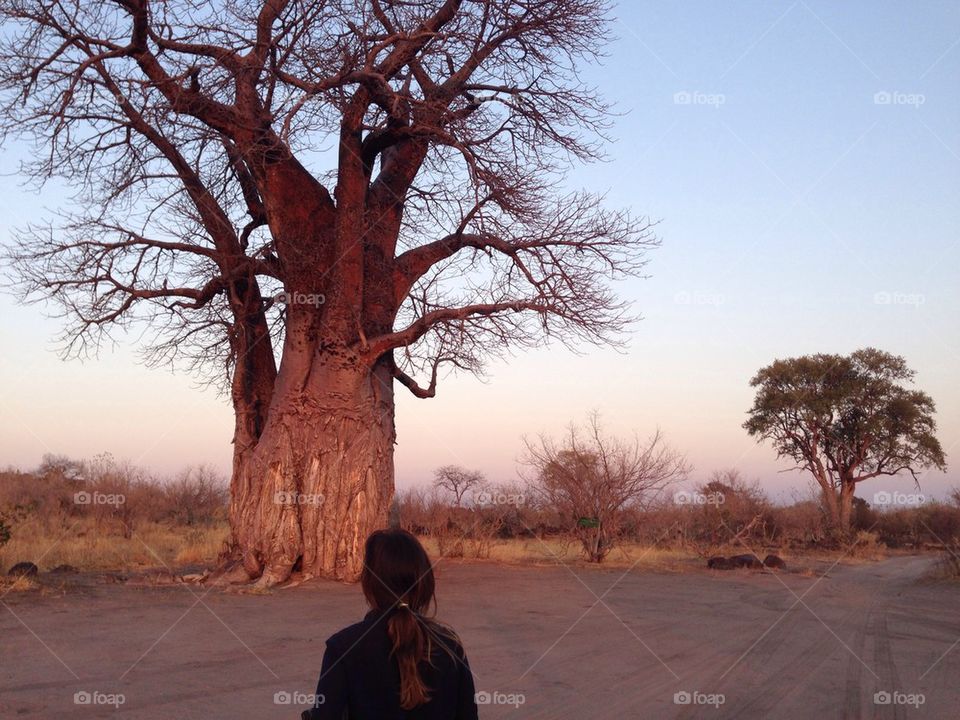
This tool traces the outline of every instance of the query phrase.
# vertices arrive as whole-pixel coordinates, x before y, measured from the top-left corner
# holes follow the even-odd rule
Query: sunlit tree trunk
[[[254,449],[237,455],[232,487],[230,511],[234,550],[247,576],[269,586],[285,580],[296,569],[307,577],[320,576],[346,580],[356,580],[362,566],[363,541],[372,530],[385,526],[393,489],[394,401],[391,375],[386,362],[379,363],[371,372],[350,368],[322,357],[313,364],[306,387],[288,389],[275,397],[267,423]]]
[[[329,197],[295,159],[267,163],[258,173],[263,179],[266,214],[286,270],[285,297],[286,332],[279,371],[275,373],[265,414],[249,403],[263,403],[264,394],[245,394],[235,407],[238,423],[231,494],[231,554],[247,577],[268,586],[283,582],[293,572],[344,580],[359,578],[364,540],[373,530],[385,526],[393,491],[394,401],[392,352],[373,359],[363,352],[364,337],[390,331],[396,307],[384,295],[387,267],[368,251],[370,240],[376,237],[364,222],[362,191],[351,197],[347,182],[338,191],[338,207],[335,212]],[[248,369],[257,384],[271,376],[268,360],[261,358]],[[255,346],[247,350],[256,357]]]

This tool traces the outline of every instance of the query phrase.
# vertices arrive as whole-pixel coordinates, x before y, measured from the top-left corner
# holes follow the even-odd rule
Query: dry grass
[[[946,546],[942,555],[933,572],[934,578],[955,581],[960,581],[960,540],[950,545]]]
[[[43,573],[61,565],[70,565],[82,571],[132,571],[160,567],[178,568],[190,565],[213,566],[230,530],[225,523],[195,527],[173,526],[161,523],[145,523],[135,528],[131,538],[124,538],[122,525],[100,524],[89,518],[84,518],[67,527],[49,527],[35,519],[20,523],[9,543],[0,549],[0,570],[22,561],[35,562]],[[532,565],[561,563],[588,567],[577,541],[552,537],[544,539],[498,539],[480,544],[470,540],[462,541],[462,558],[473,561]],[[660,547],[638,543],[626,543],[614,549],[599,567],[669,572],[685,572],[704,569],[705,559],[692,550]],[[872,562],[897,553],[877,543],[875,536],[864,534],[851,550],[825,550],[796,553],[777,552],[795,572],[816,562],[833,562],[839,559],[843,565]],[[441,556],[435,538],[425,537],[421,540],[433,558]],[[717,554],[730,555],[749,552],[743,546],[717,549]],[[754,548],[762,557],[765,550]],[[945,562],[945,571],[951,566]]]
[[[478,558],[471,550],[469,541],[464,541],[464,557],[468,559],[513,564],[555,564],[559,562],[566,564],[589,565],[584,558],[578,542],[558,538],[534,539],[495,540],[489,548],[489,556]],[[615,548],[599,567],[621,568],[634,567],[641,569],[679,571],[698,566],[703,563],[694,553],[678,549],[669,549],[636,543],[628,543]],[[432,557],[439,557],[438,545],[434,538],[420,538]]]
[[[39,584],[32,578],[23,576],[13,578],[5,577],[0,577],[0,597],[9,593],[26,592],[35,590],[39,588]]]
[[[641,571],[676,572],[702,571],[706,569],[706,558],[691,549],[667,548],[637,543],[626,543],[615,548],[600,565],[586,563],[578,543],[560,538],[541,539],[514,539],[493,541],[488,557],[478,557],[470,552],[470,544],[465,540],[463,557],[467,560],[497,562],[507,564],[554,564],[558,562],[585,567],[618,568],[633,568]],[[757,547],[750,548],[762,559],[768,553],[776,554],[787,562],[788,571],[810,577],[818,576],[817,568],[820,564],[857,565],[870,563],[897,555],[912,554],[908,551],[893,551],[878,543],[875,535],[861,532],[852,548],[790,551]],[[751,553],[744,545],[718,547],[713,554],[728,556]],[[438,545],[431,537],[420,538],[432,557],[439,557]]]
[[[18,525],[10,541],[0,549],[0,568],[7,568],[18,562],[27,561],[36,563],[42,572],[66,564],[83,571],[130,570],[167,565],[172,567],[193,564],[210,564],[214,562],[228,534],[228,528],[224,523],[207,527],[179,527],[156,523],[147,523],[135,528],[130,538],[123,537],[122,528],[109,525],[97,526],[96,521],[84,518],[66,527],[49,528],[41,522],[31,520]]]

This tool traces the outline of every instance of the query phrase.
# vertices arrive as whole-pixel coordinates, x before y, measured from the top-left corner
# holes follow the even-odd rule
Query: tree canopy
[[[930,395],[909,386],[915,375],[903,358],[870,347],[847,355],[817,354],[776,361],[758,372],[751,382],[757,393],[744,426],[750,435],[771,441],[779,457],[791,459],[797,468],[811,472],[826,493],[852,494],[855,484],[880,476],[908,473],[919,483],[921,470],[930,468],[944,470],[946,466],[945,454],[936,436],[935,405]]]

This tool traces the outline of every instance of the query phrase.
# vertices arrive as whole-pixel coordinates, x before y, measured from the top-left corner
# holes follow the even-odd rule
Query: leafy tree
[[[93,351],[116,330],[140,323],[149,331],[148,361],[186,363],[228,391],[234,412],[230,558],[238,561],[235,579],[275,585],[300,566],[306,576],[358,577],[364,536],[385,524],[393,492],[394,381],[420,398],[432,397],[443,371],[479,371],[488,355],[541,343],[547,336],[566,342],[616,343],[632,315],[609,281],[642,272],[646,249],[655,245],[647,220],[604,208],[598,195],[560,190],[568,163],[598,158],[609,108],[579,77],[609,37],[607,0],[331,0],[323,3],[300,0],[5,0],[0,3],[0,136],[20,136],[36,147],[22,171],[39,184],[57,177],[77,192],[50,220],[39,220],[18,234],[11,258],[25,300],[51,300],[66,318],[65,345],[73,354]]]
[[[751,436],[771,441],[779,457],[791,459],[797,467],[811,473],[819,485],[836,534],[843,536],[849,533],[856,484],[873,478],[909,473],[919,485],[919,472],[927,468],[946,469],[945,455],[935,434],[934,402],[928,394],[906,386],[915,377],[903,358],[870,347],[847,355],[819,354],[779,360],[760,370],[750,383],[758,390],[744,426]]]

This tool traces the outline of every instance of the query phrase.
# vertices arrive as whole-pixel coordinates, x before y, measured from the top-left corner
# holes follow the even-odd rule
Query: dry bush
[[[871,560],[881,559],[886,555],[885,551],[886,547],[880,542],[878,533],[862,530],[856,532],[853,543],[846,553],[852,558]]]
[[[960,540],[954,540],[951,544],[946,547],[940,562],[940,571],[941,575],[947,578],[955,580],[960,580]]]
[[[457,498],[445,488],[437,487],[409,489],[397,494],[396,513],[401,527],[421,537],[431,538],[441,556],[452,557],[489,558],[493,547],[502,540],[522,534],[528,536],[533,534],[530,523],[536,522],[535,511],[524,508],[526,497],[517,486],[485,485],[481,489],[473,485],[474,492],[472,496],[461,495]],[[469,505],[461,506],[455,503],[469,501]]]
[[[579,539],[585,556],[591,562],[600,563],[624,536],[624,521],[629,510],[644,507],[666,488],[684,478],[689,470],[685,457],[667,444],[659,430],[646,440],[635,437],[629,439],[612,436],[605,431],[597,413],[592,413],[583,427],[572,425],[559,440],[545,436],[525,441],[525,455],[522,461],[528,472],[531,489],[566,520],[568,531]]]
[[[0,542],[0,565],[27,560],[42,563],[42,570],[66,563],[81,569],[111,569],[150,566],[166,563],[213,563],[228,533],[226,521],[227,480],[208,468],[188,468],[168,483],[128,463],[114,461],[109,455],[101,455],[86,463],[48,455],[36,472],[0,471],[0,538],[9,535],[7,544]]]
[[[229,498],[229,489],[225,477],[205,465],[185,469],[163,488],[162,512],[169,520],[182,525],[212,524],[226,519],[227,505]]]
[[[769,541],[767,530],[770,523],[770,503],[756,481],[749,483],[745,481],[737,470],[715,471],[708,481],[702,485],[691,495],[690,512],[687,532],[689,537],[718,547],[730,542],[736,537],[760,543]]]
[[[890,547],[901,547],[922,548],[930,546],[943,547],[960,540],[960,508],[953,505],[936,502],[930,502],[917,507],[899,508],[877,513],[876,530],[883,542]]]
[[[470,512],[465,508],[458,508],[451,505],[443,490],[436,487],[414,488],[399,494],[397,504],[400,526],[416,535],[430,537],[435,541],[440,555],[447,557],[463,557],[463,537],[461,524],[463,520],[463,515]]]
[[[820,504],[815,501],[808,500],[796,502],[788,506],[775,507],[770,510],[770,521],[772,525],[774,535],[781,546],[794,548],[798,547],[817,546],[825,542],[829,534],[829,519]]]

